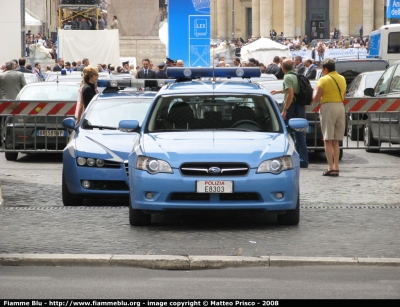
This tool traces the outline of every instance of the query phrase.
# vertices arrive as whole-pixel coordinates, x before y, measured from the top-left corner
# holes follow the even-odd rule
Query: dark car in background
[[[19,152],[34,152],[39,149],[43,149],[43,152],[50,152],[56,150],[62,150],[66,145],[68,138],[67,131],[62,125],[62,121],[66,116],[53,115],[45,116],[39,115],[33,116],[17,115],[7,116],[2,131],[1,136],[4,144],[5,154],[5,158],[10,161],[17,160]],[[35,112],[51,112],[59,101],[61,107],[66,106],[68,102],[76,102],[78,97],[80,82],[36,82],[26,85],[19,93],[16,100],[33,102],[38,103]],[[46,103],[55,101],[54,106]]]

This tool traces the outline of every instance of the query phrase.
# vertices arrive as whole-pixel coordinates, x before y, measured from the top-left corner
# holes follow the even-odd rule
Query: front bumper
[[[295,209],[297,202],[299,187],[299,168],[283,172],[278,175],[268,174],[255,174],[256,170],[252,168],[246,176],[215,178],[199,176],[182,176],[178,169],[174,169],[174,174],[159,173],[161,174],[152,175],[146,172],[129,167],[129,171],[131,175],[130,184],[130,195],[132,208],[151,211],[159,211],[187,209],[195,209],[238,210],[242,209],[247,210],[265,210],[274,211]],[[196,193],[196,180],[222,180],[233,181],[233,193],[206,193]],[[280,199],[275,198],[276,193],[282,193],[283,197]],[[149,192],[153,194],[154,198],[150,199],[145,196]]]
[[[128,179],[124,163],[121,162],[119,168],[117,168],[78,166],[75,158],[67,157],[64,154],[63,161],[63,170],[67,186],[70,193],[82,197],[100,197],[104,196],[121,197],[128,197],[129,194]],[[82,183],[85,180],[90,182],[91,186],[88,188],[83,188]]]

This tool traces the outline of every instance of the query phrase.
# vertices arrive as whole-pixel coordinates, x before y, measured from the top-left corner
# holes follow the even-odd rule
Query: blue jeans
[[[306,141],[306,137],[305,133],[301,132],[294,132],[294,138],[296,150],[298,153],[300,157],[300,167],[305,168],[307,168],[309,163],[308,152]],[[293,118],[306,118],[306,116],[305,107],[296,103],[297,102],[292,102],[292,103],[287,111],[285,122],[287,126],[289,120]]]

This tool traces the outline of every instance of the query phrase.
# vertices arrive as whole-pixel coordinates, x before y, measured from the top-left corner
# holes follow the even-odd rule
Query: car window
[[[397,65],[392,65],[394,66],[389,67],[381,77],[377,83],[375,88],[374,95],[382,95],[386,93],[386,90],[389,84],[392,73],[395,67],[397,67]]]
[[[382,74],[382,71],[381,73],[377,73],[369,74],[366,76],[365,83],[365,88],[374,88],[375,86]]]
[[[93,101],[89,106],[85,116],[83,128],[90,129],[90,126],[99,126],[118,127],[120,120],[138,120],[140,125],[141,125],[148,111],[150,104],[153,99],[145,98],[138,98],[136,99],[109,99]]]
[[[272,132],[282,132],[282,128],[272,99],[262,95],[208,95],[190,96],[186,95],[178,96],[160,96],[149,117],[147,131],[152,132],[156,131],[183,130],[216,129],[241,129],[253,131]]]
[[[399,92],[400,90],[400,68],[398,64],[392,76],[392,80],[390,83],[390,87],[388,93]]]
[[[19,94],[18,99],[21,100],[53,100],[72,101],[76,101],[78,96],[79,85],[78,83],[75,85],[71,85],[53,84],[45,86],[27,86],[23,88]]]
[[[358,89],[360,85],[362,79],[362,75],[361,77],[360,75],[356,77],[351,83],[348,87],[348,92],[349,94],[352,93]]]

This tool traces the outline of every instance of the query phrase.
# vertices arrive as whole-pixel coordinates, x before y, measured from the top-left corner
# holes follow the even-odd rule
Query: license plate
[[[37,130],[36,135],[39,136],[56,137],[56,136],[61,137],[66,136],[66,131],[64,130]]]
[[[207,181],[197,181],[197,193],[233,193],[233,181],[232,181],[211,180]]]

